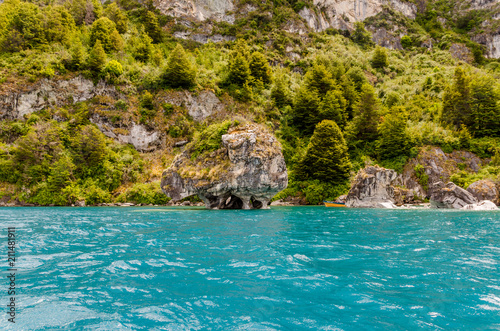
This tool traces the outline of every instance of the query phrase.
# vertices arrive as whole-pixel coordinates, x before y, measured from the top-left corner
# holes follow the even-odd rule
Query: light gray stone
[[[356,176],[346,199],[346,206],[352,208],[395,208],[394,189],[392,182],[397,178],[397,174],[394,170],[382,168],[377,166],[369,166],[360,170]]]
[[[161,185],[163,192],[176,201],[192,195],[198,195],[209,209],[266,209],[271,198],[277,193],[287,187],[288,177],[285,163],[280,144],[274,136],[263,127],[256,124],[245,124],[230,130],[228,134],[222,136],[222,147],[208,156],[204,159],[191,160],[191,147],[188,145],[183,153],[177,156],[170,167],[163,172]],[[210,169],[210,175],[203,174],[204,169]]]
[[[498,208],[492,201],[486,200],[484,200],[476,204],[469,204],[461,208],[461,209],[466,210],[481,210],[485,211],[486,210],[498,210]]]
[[[467,205],[474,204],[478,202],[476,198],[470,193],[462,188],[451,182],[445,184],[442,182],[436,182],[432,188],[432,192],[430,200],[431,204],[431,208],[440,208],[455,209],[459,209]]]

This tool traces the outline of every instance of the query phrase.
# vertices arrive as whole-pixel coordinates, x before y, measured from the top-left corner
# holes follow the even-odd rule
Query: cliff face
[[[314,0],[314,10],[304,7],[298,14],[306,21],[310,28],[317,32],[332,28],[341,29],[352,28],[352,23],[365,20],[367,18],[375,15],[382,11],[384,6],[390,6],[410,18],[414,19],[417,11],[417,9],[415,5],[397,0]]]
[[[244,126],[238,126],[222,136],[222,147],[210,153],[193,158],[196,148],[192,145],[188,145],[183,153],[178,155],[170,167],[163,172],[161,186],[163,191],[175,201],[194,195],[198,195],[209,209],[266,209],[272,197],[287,186],[288,178],[286,167],[279,142],[264,128],[256,124],[248,124]]]
[[[313,0],[313,8],[308,8],[307,6],[300,10],[298,14],[303,18],[311,29],[315,31],[323,31],[329,28],[338,28],[342,29],[351,28],[353,22],[362,21],[367,18],[375,15],[381,11],[384,5],[391,6],[396,10],[411,18],[415,18],[417,8],[413,4],[397,0]],[[176,17],[183,17],[203,21],[210,19],[218,21],[234,22],[235,16],[230,12],[235,10],[236,6],[235,0],[155,0],[154,5],[164,14]]]

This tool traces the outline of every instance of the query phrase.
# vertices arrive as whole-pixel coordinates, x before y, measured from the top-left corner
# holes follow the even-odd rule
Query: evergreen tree
[[[365,28],[363,23],[361,22],[356,22],[355,25],[355,31],[352,33],[351,38],[353,41],[362,47],[366,48],[370,47],[374,45],[371,34]]]
[[[117,31],[121,34],[126,33],[128,28],[128,18],[118,6],[115,2],[113,2],[105,8],[105,16],[115,23]]]
[[[320,98],[316,90],[309,90],[306,85],[302,85],[296,93],[294,101],[292,112],[292,121],[293,125],[297,128],[303,133],[307,135],[313,133],[314,128],[318,118],[318,110],[320,103]]]
[[[267,84],[271,83],[271,69],[266,58],[262,53],[258,52],[254,52],[251,56],[249,67],[252,75],[254,79],[262,81],[262,83]]]
[[[86,58],[86,53],[85,49],[81,43],[80,41],[76,41],[71,49],[71,60],[70,65],[73,69],[78,70],[82,68],[84,66]]]
[[[278,77],[275,81],[275,83],[271,90],[271,97],[273,100],[275,105],[279,108],[281,108],[288,104],[289,104],[289,94],[285,84],[285,81],[283,77]]]
[[[499,97],[494,88],[496,84],[495,80],[489,76],[478,76],[473,79],[470,84],[470,88],[471,123],[471,131],[475,137],[493,136],[500,137],[500,109],[498,103]]]
[[[311,138],[304,157],[298,167],[297,173],[300,178],[305,179],[316,179],[330,183],[341,184],[345,183],[349,177],[352,166],[349,159],[348,148],[342,133],[339,127],[334,121],[329,120],[325,120],[317,125]]]
[[[98,39],[95,43],[93,49],[91,50],[90,55],[88,61],[88,67],[92,70],[95,75],[98,75],[102,70],[106,62],[106,54],[100,40]]]
[[[358,103],[354,106],[354,116],[352,126],[354,138],[365,141],[374,141],[377,137],[378,133],[379,115],[380,104],[378,99],[376,96],[374,88],[369,84],[364,84],[362,87],[362,91],[360,94]]]
[[[158,22],[158,19],[154,13],[150,11],[149,10],[146,14],[144,21],[144,28],[146,33],[150,36],[154,43],[158,43],[162,41],[161,29]]]
[[[341,92],[338,88],[334,90],[328,91],[326,95],[322,101],[319,106],[319,115],[316,122],[320,122],[323,120],[331,120],[335,121],[340,128],[344,128],[346,121],[346,101]]]
[[[455,71],[454,81],[452,86],[446,89],[443,98],[443,117],[446,122],[452,124],[458,129],[462,123],[470,127],[471,125],[471,112],[470,101],[469,78],[461,68],[457,68]]]
[[[118,49],[115,47],[119,46],[119,42],[114,38],[112,36],[116,30],[115,24],[111,20],[106,17],[102,17],[94,22],[91,27],[90,42],[91,45],[94,45],[97,40],[101,41],[102,45],[106,52],[109,52]],[[122,38],[118,35],[119,39]]]
[[[38,6],[34,4],[26,2],[21,2],[16,7],[13,13],[13,16],[7,28],[7,34],[4,39],[2,47],[4,50],[13,52],[29,48],[33,48],[41,44],[46,43],[45,34],[42,19],[42,15]]]
[[[243,86],[246,83],[251,80],[251,73],[250,69],[249,64],[245,58],[241,53],[233,51],[232,56],[229,61],[229,80],[230,82],[239,86]]]
[[[124,43],[122,38],[116,29],[111,33],[110,40],[112,47],[112,49],[116,51],[122,51],[124,47]]]
[[[328,91],[334,88],[335,84],[334,79],[333,81],[332,75],[323,64],[315,63],[307,72],[304,78],[306,86],[310,89],[314,89],[318,92],[321,97],[325,96]]]
[[[44,8],[44,18],[43,23],[45,35],[45,39],[50,42],[59,42],[64,44],[68,44],[69,40],[76,28],[76,26],[73,18],[66,8],[61,6],[48,6]]]
[[[377,69],[381,69],[387,67],[388,65],[388,58],[387,51],[385,48],[381,47],[376,47],[374,53],[372,60],[372,67]]]
[[[178,87],[189,88],[195,84],[196,70],[192,63],[190,61],[183,47],[179,44],[178,44],[171,53],[167,61],[167,65],[164,74],[164,82],[168,85],[172,87]]]
[[[153,49],[152,40],[146,33],[142,32],[139,37],[134,38],[132,41],[133,48],[132,53],[135,59],[143,62],[147,62],[151,58],[153,54]]]
[[[406,155],[410,149],[411,140],[407,132],[407,115],[404,107],[393,107],[388,115],[385,116],[382,122],[378,127],[378,130],[380,138],[377,142],[377,151],[381,159],[389,159]]]

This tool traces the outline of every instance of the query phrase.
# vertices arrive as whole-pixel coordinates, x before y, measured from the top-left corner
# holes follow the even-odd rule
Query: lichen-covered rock
[[[499,193],[495,183],[490,180],[482,180],[472,183],[466,190],[471,193],[478,201],[489,200],[493,202],[498,205],[499,203]]]
[[[58,79],[43,79],[33,84],[17,86],[13,86],[5,90],[5,94],[0,92],[0,119],[23,119],[25,115],[28,115],[34,112],[50,106],[59,106],[89,100],[96,96],[111,96],[117,99],[120,95],[113,86],[108,85],[101,81],[96,86],[91,80],[78,76],[68,80]]]
[[[405,166],[402,173],[394,183],[405,187],[411,191],[417,196],[422,198],[429,197],[432,193],[433,185],[438,182],[448,182],[452,175],[462,170],[469,172],[478,172],[485,162],[474,154],[466,151],[454,151],[451,153],[445,153],[440,147],[426,147],[421,149],[417,157],[409,160]],[[420,167],[420,172],[416,170]]]
[[[224,110],[225,106],[213,92],[209,90],[203,90],[196,93],[192,93],[187,91],[163,92],[158,94],[158,100],[163,103],[167,103],[178,106],[182,106],[186,108],[189,114],[195,121],[200,122],[217,114]]]
[[[478,203],[478,201],[472,194],[451,182],[445,184],[442,182],[438,182],[433,185],[432,190],[432,194],[430,200],[432,208],[438,208],[459,209],[465,206]]]
[[[498,210],[498,207],[492,201],[486,200],[484,200],[476,204],[470,204],[463,207],[460,209],[467,210]]]
[[[356,176],[346,199],[346,206],[353,208],[395,208],[394,192],[393,181],[397,178],[397,174],[394,170],[382,168],[377,166],[369,166],[360,170]]]
[[[163,172],[161,185],[163,192],[176,201],[192,195],[198,195],[209,209],[259,209],[268,208],[268,204],[272,197],[287,186],[288,180],[286,167],[280,144],[275,137],[263,127],[256,124],[247,124],[230,129],[228,133],[222,136],[222,147],[208,154],[192,158],[194,148],[193,144],[187,145],[183,153],[177,156],[170,167]]]

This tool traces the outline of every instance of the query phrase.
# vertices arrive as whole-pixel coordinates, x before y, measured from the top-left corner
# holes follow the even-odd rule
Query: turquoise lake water
[[[8,280],[4,277],[0,287],[1,308],[0,329],[5,330],[327,330],[500,330],[500,212],[477,212],[421,210],[359,210],[316,207],[276,207],[270,210],[242,211],[214,211],[185,207],[157,208],[89,207],[85,208],[1,208],[0,212],[1,236],[6,238],[8,226],[15,226],[17,238],[17,313],[15,326],[7,321],[6,309]],[[5,239],[0,248],[2,276],[7,274],[7,244]]]

